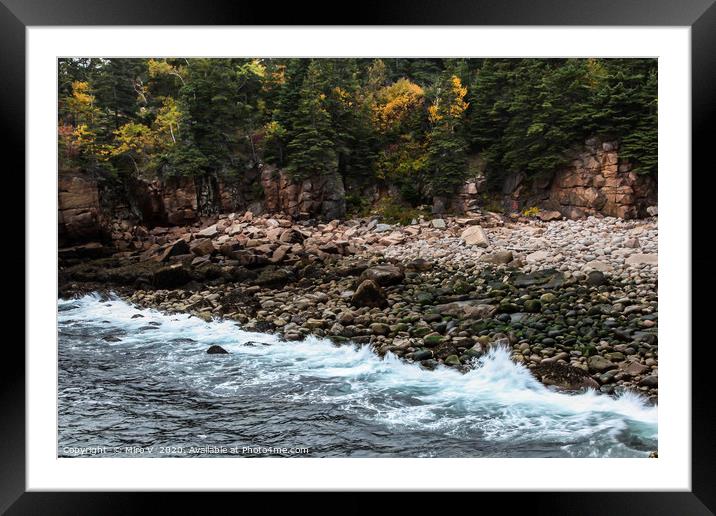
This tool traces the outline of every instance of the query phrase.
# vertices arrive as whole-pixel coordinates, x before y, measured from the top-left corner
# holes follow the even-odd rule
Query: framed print
[[[684,4],[587,2],[431,4],[365,4],[347,25],[316,17],[324,6],[291,5],[285,9],[231,4],[44,2],[2,1],[2,108],[8,154],[20,161],[26,195],[26,349],[15,347],[4,380],[3,510],[16,514],[44,512],[123,512],[181,491],[525,491],[507,503],[535,503],[549,513],[710,514],[714,506],[708,352],[694,332],[709,304],[693,299],[691,270],[709,270],[692,248],[694,209],[709,205],[707,189],[692,188],[693,170],[707,158],[706,132],[714,112],[716,7],[708,0]]]

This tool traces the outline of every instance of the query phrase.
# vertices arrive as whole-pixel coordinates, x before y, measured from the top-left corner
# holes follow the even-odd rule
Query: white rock
[[[607,273],[613,272],[613,267],[609,264],[603,261],[594,260],[587,263],[583,266],[583,270],[590,271],[595,270],[600,272]]]
[[[439,229],[444,229],[446,228],[446,224],[444,219],[432,219],[430,223],[434,228]]]
[[[462,232],[461,239],[468,245],[475,245],[479,247],[487,247],[489,244],[489,240],[486,233],[481,226],[471,226]]]
[[[624,262],[628,265],[658,265],[658,254],[654,253],[650,253],[648,254],[634,254],[628,257]]]
[[[212,238],[218,234],[217,224],[214,224],[198,232],[197,234],[202,237]]]
[[[527,255],[525,259],[527,263],[534,263],[546,260],[550,255],[548,251],[543,250],[539,250],[534,252]]]

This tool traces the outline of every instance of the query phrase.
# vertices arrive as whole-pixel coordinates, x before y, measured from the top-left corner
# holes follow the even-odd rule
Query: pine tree
[[[432,172],[432,187],[434,195],[440,196],[453,194],[464,180],[467,172],[467,152],[468,146],[464,134],[464,113],[468,106],[464,99],[467,93],[467,88],[463,87],[459,77],[446,75],[440,81],[435,98],[429,109],[429,117],[433,127],[429,136],[429,166]]]
[[[141,59],[103,59],[93,72],[92,80],[95,93],[99,104],[109,111],[113,122],[112,130],[116,130],[125,123],[136,119],[136,114],[139,106],[138,97],[137,82],[145,68]]]
[[[335,133],[333,129],[331,117],[327,108],[327,97],[324,91],[325,84],[322,65],[319,60],[313,60],[309,66],[300,92],[297,112],[292,121],[292,139],[287,147],[289,159],[289,171],[296,177],[304,177],[328,174],[337,170],[338,162],[335,146]]]

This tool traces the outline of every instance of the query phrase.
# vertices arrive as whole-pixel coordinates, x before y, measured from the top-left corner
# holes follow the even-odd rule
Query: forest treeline
[[[339,173],[352,184],[381,182],[395,186],[403,201],[416,205],[435,195],[449,195],[474,173],[472,155],[480,154],[489,185],[498,186],[510,172],[524,172],[529,178],[552,173],[567,161],[569,151],[593,135],[620,141],[620,157],[632,161],[638,173],[657,174],[657,63],[655,59],[236,59],[215,58],[129,59],[72,58],[58,60],[58,135],[60,167],[80,167],[107,178],[216,174],[236,177],[263,163],[272,163],[298,178]]]

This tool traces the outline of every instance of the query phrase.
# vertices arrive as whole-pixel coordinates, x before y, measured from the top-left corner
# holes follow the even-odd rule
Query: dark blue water
[[[389,356],[382,360],[367,348],[336,346],[327,341],[282,342],[272,335],[243,332],[233,321],[208,322],[186,315],[164,315],[152,310],[139,309],[117,299],[102,300],[97,295],[59,302],[59,430],[58,457],[158,456],[447,457],[644,457],[657,448],[657,410],[632,394],[616,399],[594,393],[571,395],[554,392],[537,382],[525,368],[510,361],[507,353],[499,350],[484,358],[467,375],[444,367],[431,372]],[[206,348],[217,343],[229,351],[229,355],[207,355]]]

